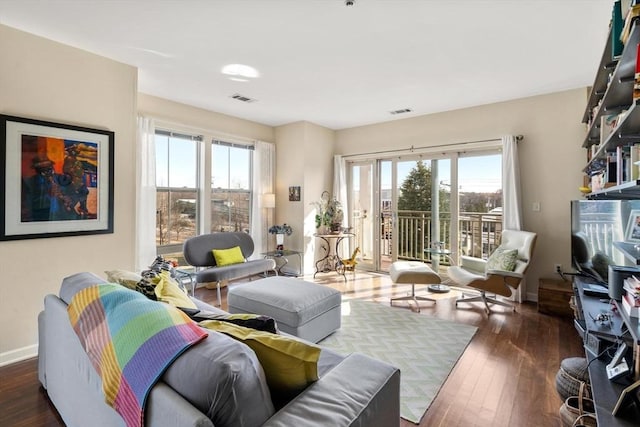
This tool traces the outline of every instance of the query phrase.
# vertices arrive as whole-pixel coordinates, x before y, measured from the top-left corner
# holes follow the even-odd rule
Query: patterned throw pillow
[[[516,266],[516,262],[518,253],[518,249],[507,249],[499,247],[487,258],[486,270],[491,270],[514,271]]]

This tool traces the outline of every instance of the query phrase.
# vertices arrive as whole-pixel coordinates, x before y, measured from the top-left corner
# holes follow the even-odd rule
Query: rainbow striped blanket
[[[115,284],[103,284],[82,290],[75,295],[68,307],[70,321],[93,365],[102,379],[102,385],[106,403],[113,407],[123,418],[127,426],[143,426],[144,406],[149,391],[168,366],[185,350],[206,337],[207,333],[181,311],[170,305],[150,300],[142,294]]]

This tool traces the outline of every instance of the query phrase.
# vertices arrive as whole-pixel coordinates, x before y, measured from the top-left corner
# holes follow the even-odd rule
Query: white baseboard
[[[24,360],[31,358],[36,357],[38,353],[38,344],[33,345],[14,350],[8,352],[0,353],[0,367],[15,363]]]
[[[537,302],[538,300],[538,294],[536,293],[527,293],[526,296],[526,301],[530,301]]]

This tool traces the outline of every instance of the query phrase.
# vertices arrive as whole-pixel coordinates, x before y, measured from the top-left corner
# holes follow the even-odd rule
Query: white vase
[[[276,246],[277,250],[283,250],[284,238],[284,234],[282,233],[277,233],[276,236]]]

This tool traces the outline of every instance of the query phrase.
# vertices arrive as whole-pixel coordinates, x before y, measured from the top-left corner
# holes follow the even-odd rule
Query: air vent
[[[230,96],[231,98],[244,102],[249,103],[257,101],[256,99],[250,98],[237,93]]]
[[[390,114],[394,115],[408,113],[412,111],[411,109],[407,108],[403,109],[401,109],[390,111]]]

